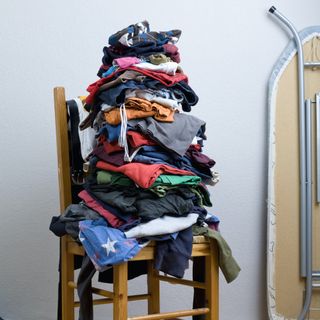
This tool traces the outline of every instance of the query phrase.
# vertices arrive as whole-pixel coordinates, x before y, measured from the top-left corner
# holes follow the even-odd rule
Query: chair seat
[[[210,255],[210,242],[203,236],[193,236],[193,242],[192,257],[197,256],[205,256]],[[130,259],[135,261],[142,260],[153,260],[155,256],[155,242],[151,241],[148,245],[141,250],[135,257]],[[83,256],[85,253],[84,248],[79,243],[74,240],[69,236],[67,236],[67,240],[68,252],[71,254]]]

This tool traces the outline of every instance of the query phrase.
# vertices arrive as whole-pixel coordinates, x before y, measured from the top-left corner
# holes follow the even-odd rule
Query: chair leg
[[[212,240],[210,244],[211,250],[211,255],[206,256],[206,264],[205,268],[206,276],[206,301],[207,307],[211,310],[206,316],[206,320],[219,320],[219,277],[218,254],[218,249],[216,243]]]
[[[128,263],[127,262],[117,265],[113,265],[113,286],[114,290],[113,311],[113,320],[127,320],[128,314],[128,287],[127,283],[128,275]]]
[[[159,313],[160,311],[160,282],[158,278],[157,277],[159,272],[153,268],[153,261],[149,259],[148,264],[148,272],[147,276],[148,292],[149,296],[148,301],[148,314],[152,314]]]
[[[73,255],[68,254],[67,247],[67,236],[61,237],[61,293],[62,315],[62,320],[74,320],[74,289],[68,286],[68,282],[74,282],[74,259]]]

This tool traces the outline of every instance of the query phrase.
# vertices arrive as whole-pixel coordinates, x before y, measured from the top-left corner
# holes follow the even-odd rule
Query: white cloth
[[[92,151],[96,144],[95,135],[95,131],[93,128],[89,127],[81,131],[79,127],[78,128],[79,137],[81,148],[81,154],[84,161],[87,161],[87,158]],[[84,109],[82,101],[78,98],[73,99],[76,103],[78,108],[79,118],[79,123],[80,123],[87,117],[89,113]]]
[[[180,217],[164,216],[150,221],[145,223],[142,223],[125,232],[126,238],[140,238],[148,236],[160,235],[169,234],[183,230],[187,228],[196,223],[198,218],[198,214],[194,213],[190,213],[185,217]]]
[[[147,62],[143,62],[136,64],[134,64],[134,66],[139,68],[144,69],[161,72],[165,73],[169,75],[175,75],[176,72],[179,66],[178,63],[170,61],[169,62],[165,62],[158,65],[154,65],[154,64]]]

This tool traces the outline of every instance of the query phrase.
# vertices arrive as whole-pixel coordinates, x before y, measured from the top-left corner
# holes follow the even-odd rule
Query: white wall
[[[266,83],[273,65],[288,40],[287,35],[267,14],[268,7],[275,5],[294,22],[298,29],[317,24],[319,20],[319,0],[294,1],[280,0],[276,2],[243,0],[217,1],[145,1],[60,0],[42,1],[1,0],[0,5],[0,53],[1,105],[0,128],[1,132],[0,187],[1,218],[0,225],[0,317],[10,320],[55,320],[57,286],[58,240],[47,230],[51,216],[59,213],[58,202],[57,170],[52,88],[59,85],[65,86],[68,98],[85,93],[86,86],[95,80],[102,55],[101,51],[111,33],[143,19],[148,19],[153,30],[182,29],[183,34],[179,43],[183,68],[189,76],[191,85],[201,98],[199,104],[193,108],[193,113],[207,121],[207,141],[205,151],[217,161],[216,169],[221,173],[222,182],[211,191],[216,213],[222,218],[221,228],[242,268],[241,276],[229,286],[221,276],[221,320],[267,320],[265,288],[266,214]],[[171,303],[187,306],[191,296],[180,289],[177,294],[172,291],[164,302],[164,309],[170,309]],[[110,311],[99,307],[96,319],[110,319]]]

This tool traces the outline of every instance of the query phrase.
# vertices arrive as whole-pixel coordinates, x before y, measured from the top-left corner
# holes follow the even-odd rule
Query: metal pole
[[[316,195],[317,193],[317,203],[320,203],[320,95],[318,94],[316,94],[316,178],[317,184],[316,186],[317,190]]]
[[[311,302],[312,294],[312,229],[312,213],[313,209],[312,196],[312,119],[311,100],[307,99],[305,102],[306,118],[306,179],[306,203],[307,204],[306,209],[306,261],[306,280],[305,295],[304,304],[301,312],[297,320],[304,320],[309,310]]]
[[[298,64],[298,90],[299,112],[299,133],[300,155],[300,224],[300,273],[301,277],[306,277],[307,272],[306,271],[306,203],[306,164],[305,131],[305,120],[304,99],[305,95],[304,90],[304,61],[302,45],[299,35],[292,23],[284,16],[273,6],[269,10],[270,14],[271,13],[289,28],[293,35],[296,43],[297,48]]]

